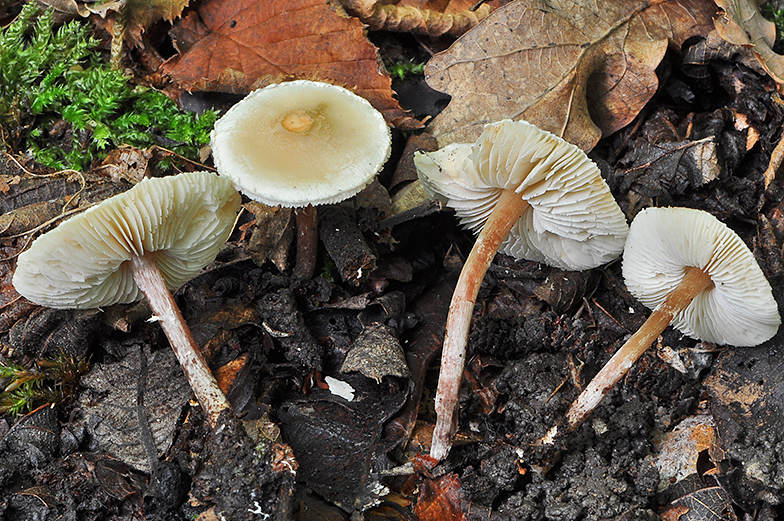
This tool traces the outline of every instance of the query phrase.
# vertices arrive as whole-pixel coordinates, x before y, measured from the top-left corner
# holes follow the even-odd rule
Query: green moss
[[[89,365],[85,360],[75,359],[62,353],[54,360],[43,360],[38,362],[38,367],[30,369],[8,362],[0,364],[0,379],[8,379],[6,386],[0,394],[0,413],[6,413],[16,415],[27,413],[37,406],[47,403],[57,403],[71,396],[77,388],[81,375],[87,372]]]
[[[124,144],[145,148],[165,140],[165,147],[193,160],[198,160],[198,149],[209,141],[209,133],[217,116],[212,111],[200,116],[180,111],[174,102],[162,93],[143,87],[134,87],[121,72],[110,68],[100,57],[96,50],[98,42],[91,37],[89,25],[75,21],[55,29],[52,9],[41,15],[34,2],[26,5],[15,21],[0,34],[0,125],[5,147],[21,152],[30,151],[39,162],[57,169],[70,168],[81,170],[97,159],[104,157],[109,150]]]
[[[425,65],[424,63],[407,62],[400,62],[389,65],[388,71],[392,77],[402,80],[408,75],[412,74],[415,75],[424,75]]]

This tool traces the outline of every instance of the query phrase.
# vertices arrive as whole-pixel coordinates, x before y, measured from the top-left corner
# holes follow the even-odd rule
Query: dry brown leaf
[[[317,79],[345,86],[368,100],[393,124],[402,128],[421,128],[421,123],[408,115],[393,97],[390,77],[380,62],[377,49],[366,39],[362,22],[338,12],[325,0],[208,0],[198,7],[198,12],[178,26],[178,45],[183,54],[164,65],[164,70],[177,83],[187,90],[212,90],[244,94],[253,88],[275,80],[288,78]]]
[[[632,1],[600,0],[584,7],[580,1],[519,0],[498,10],[445,51],[434,56],[427,65],[425,74],[429,86],[452,95],[451,103],[430,125],[441,146],[454,142],[474,142],[485,124],[505,118],[525,119],[587,150],[591,149],[602,135],[608,135],[628,124],[656,91],[658,84],[655,70],[669,45],[677,48],[690,36],[708,34],[716,7],[703,0],[636,0]]]
[[[757,59],[768,74],[779,84],[784,83],[784,56],[775,53],[772,48],[775,41],[776,33],[775,24],[763,18],[755,0],[715,0],[715,2],[723,11],[715,20],[715,26],[718,33],[723,39],[731,43],[751,49]]]
[[[142,42],[141,34],[154,23],[160,20],[164,20],[171,22],[180,17],[184,8],[189,4],[189,0],[128,0],[126,8],[128,15],[128,34],[135,45],[140,45]]]
[[[437,11],[444,13],[456,13],[471,9],[477,4],[477,0],[401,0],[394,5],[403,6],[410,6],[422,9],[427,9]],[[497,4],[492,7],[499,8],[498,2],[494,1],[492,2],[485,2],[485,4]]]
[[[142,46],[142,33],[153,24],[161,20],[172,22],[181,15],[190,0],[110,0],[98,3],[89,1],[85,2],[78,2],[74,0],[37,0],[41,4],[54,9],[56,14],[70,19],[76,16],[87,17],[92,13],[100,17],[95,19],[96,25],[103,27],[110,35],[115,22],[115,13],[124,13],[127,26],[127,34],[132,43],[136,46]]]
[[[459,37],[475,26],[492,12],[493,8],[484,3],[475,10],[469,9],[447,13],[435,9],[401,3],[392,5],[372,0],[340,0],[342,5],[347,12],[357,17],[372,30],[406,32],[436,37],[447,35],[454,37]],[[416,2],[425,5],[430,2]]]

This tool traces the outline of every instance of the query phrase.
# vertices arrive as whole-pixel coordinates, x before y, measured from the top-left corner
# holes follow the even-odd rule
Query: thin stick
[[[441,366],[435,404],[437,419],[433,434],[430,456],[438,460],[444,459],[451,448],[452,439],[457,427],[456,409],[464,366],[467,341],[471,318],[479,289],[488,267],[508,233],[529,205],[520,195],[511,190],[504,190],[484,227],[478,237],[464,265],[455,288],[450,306],[442,352]]]
[[[593,379],[570,407],[566,414],[567,430],[572,431],[580,425],[636,361],[671,322],[675,315],[685,309],[697,295],[712,285],[711,277],[698,268],[688,267],[681,282],[653,312],[640,328],[615,354]],[[551,429],[542,441],[547,444],[552,443],[558,434],[558,426]]]
[[[163,278],[153,254],[146,253],[142,256],[133,256],[130,262],[130,267],[134,280],[149,302],[151,310],[157,317],[164,331],[190,385],[197,399],[207,416],[208,423],[214,431],[218,426],[218,419],[221,413],[232,408],[219,387],[182,316]]]

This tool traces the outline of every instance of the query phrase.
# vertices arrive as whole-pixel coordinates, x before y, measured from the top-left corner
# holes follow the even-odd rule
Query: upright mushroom
[[[620,255],[628,230],[624,216],[611,194],[596,165],[577,147],[524,121],[505,120],[487,126],[475,144],[454,144],[432,153],[417,154],[414,159],[422,184],[431,195],[444,199],[447,206],[455,209],[462,225],[479,234],[459,277],[451,302],[447,322],[436,401],[437,418],[430,455],[439,460],[448,454],[456,427],[455,411],[465,360],[465,354],[471,316],[484,274],[497,251],[521,258],[543,262],[566,270],[585,270],[606,263]]]
[[[632,222],[623,255],[623,274],[629,291],[653,312],[637,332],[622,346],[582,392],[566,413],[567,431],[576,428],[669,324],[690,337],[713,343],[740,346],[755,346],[776,335],[781,321],[771,288],[749,249],[733,231],[709,213],[694,209],[672,208],[649,208],[640,212]],[[551,443],[559,433],[555,426],[542,441]]]
[[[189,382],[211,425],[215,427],[222,412],[230,410],[230,406],[200,352],[169,290],[181,286],[214,259],[231,232],[240,204],[240,197],[229,181],[209,172],[197,172],[162,178],[145,179],[129,190],[113,197],[64,222],[53,230],[37,238],[28,250],[20,254],[12,283],[20,294],[37,304],[57,308],[86,309],[136,301],[144,295],[165,332]]]
[[[315,258],[316,230],[316,211],[312,206],[339,202],[354,195],[370,182],[389,157],[391,150],[390,131],[382,115],[364,99],[344,88],[326,83],[302,80],[276,84],[254,91],[230,109],[215,125],[211,138],[214,161],[219,173],[230,178],[238,189],[251,198],[273,206],[296,207],[298,228],[297,263],[294,270],[295,277],[305,279],[312,277],[313,265],[301,264]]]

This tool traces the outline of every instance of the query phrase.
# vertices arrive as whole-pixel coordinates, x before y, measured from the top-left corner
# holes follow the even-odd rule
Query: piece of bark
[[[360,231],[356,223],[345,209],[339,206],[325,206],[319,209],[321,222],[319,231],[320,237],[326,248],[329,255],[334,262],[343,281],[358,287],[376,267],[377,256]]]

